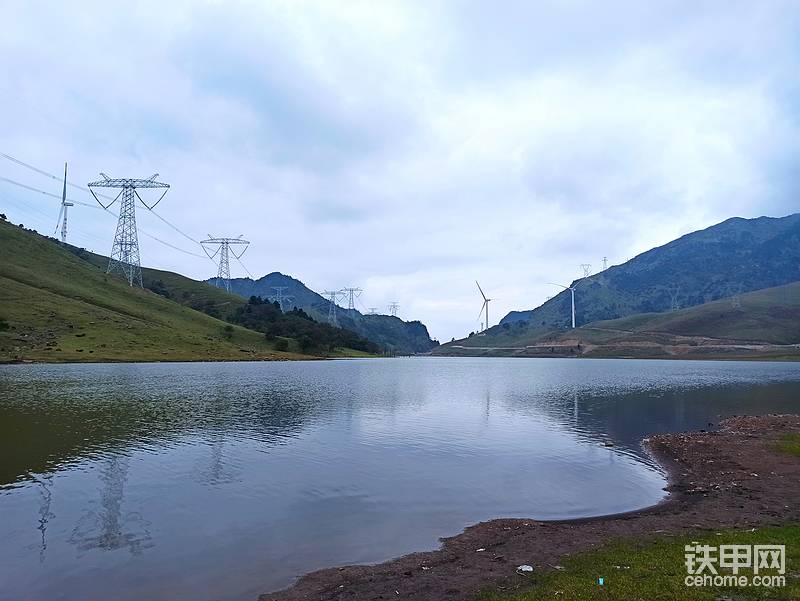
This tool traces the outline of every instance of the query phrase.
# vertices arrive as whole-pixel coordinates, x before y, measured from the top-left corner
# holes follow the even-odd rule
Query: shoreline
[[[484,359],[562,359],[585,360],[634,360],[659,361],[738,362],[760,362],[791,363],[800,362],[800,355],[772,357],[767,356],[660,356],[570,356],[482,355],[454,355],[421,353],[416,355],[400,355],[392,357],[378,355],[370,356],[329,356],[299,355],[291,357],[210,358],[150,359],[114,359],[104,358],[95,360],[91,359],[80,361],[67,360],[61,361],[29,359],[0,359],[0,366],[7,365],[60,365],[150,363],[190,363],[293,362],[368,359],[428,357],[447,359],[479,358]]]
[[[564,557],[597,548],[608,540],[662,537],[727,527],[749,528],[800,522],[800,460],[771,448],[780,435],[800,432],[800,414],[774,414],[761,416],[736,416],[720,422],[718,430],[652,436],[641,441],[644,449],[655,459],[668,478],[667,496],[655,505],[624,513],[567,520],[546,521],[498,518],[472,525],[453,537],[443,538],[440,549],[410,554],[378,564],[325,568],[302,576],[291,587],[261,595],[258,601],[285,601],[342,599],[375,600],[402,597],[423,600],[474,598],[482,589],[513,591],[530,582],[527,577],[516,573],[516,565],[533,565],[535,574],[554,569]]]

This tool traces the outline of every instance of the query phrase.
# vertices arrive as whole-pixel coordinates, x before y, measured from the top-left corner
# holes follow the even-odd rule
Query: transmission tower
[[[338,322],[336,314],[336,304],[337,300],[341,297],[343,291],[337,290],[333,291],[324,291],[323,294],[329,298],[329,306],[328,321],[330,325],[338,327]]]
[[[141,288],[142,282],[138,238],[135,214],[136,198],[151,212],[163,198],[169,189],[169,184],[156,181],[157,173],[147,179],[139,179],[123,178],[113,179],[101,172],[102,180],[89,183],[88,186],[95,199],[106,210],[121,198],[119,216],[114,241],[108,266],[107,273],[118,271],[126,278],[131,286],[136,282]],[[144,188],[158,188],[164,190],[160,197],[152,206],[146,203],[136,190]],[[102,203],[93,188],[121,188],[119,193],[107,206]]]
[[[348,300],[348,310],[352,311],[355,310],[355,298],[359,297],[363,291],[362,289],[358,288],[352,288],[345,287],[341,291],[345,296]]]
[[[592,269],[592,265],[587,263],[583,263],[585,264],[580,264],[580,266],[583,272],[584,277],[588,277],[591,273]]]
[[[283,286],[273,286],[271,287],[276,293],[268,298],[272,302],[277,302],[282,312],[285,312],[284,302],[289,303],[295,300],[293,295],[285,295],[284,292],[290,288]]]
[[[220,237],[215,237],[209,234],[209,238],[200,242],[205,252],[213,261],[215,256],[219,254],[218,272],[215,285],[230,292],[230,273],[229,260],[231,253],[238,261],[243,255],[249,246],[250,242],[243,239],[243,234],[236,238]],[[243,244],[243,250],[237,255],[235,251],[229,247]],[[208,253],[207,245],[218,246],[212,255]]]
[[[734,310],[741,308],[741,300],[740,298],[742,287],[741,283],[737,284],[729,284],[727,288],[730,299],[731,305]]]
[[[668,292],[670,296],[670,311],[674,312],[680,309],[678,298],[680,291],[680,286],[676,284],[673,284],[668,287]]]
[[[377,314],[378,307],[371,307],[369,308],[368,309],[368,314],[373,315]]]
[[[397,316],[397,312],[399,308],[399,303],[395,301],[389,303],[388,308],[390,315],[395,316]]]
[[[605,271],[607,268],[607,257],[604,256],[603,259],[603,270]]]
[[[67,201],[66,196],[67,174],[67,163],[65,163],[65,169],[63,186],[61,207],[57,224],[55,229],[54,234],[61,228],[61,239],[62,243],[66,243],[67,235],[67,214],[68,208],[75,205],[71,202]],[[63,222],[62,219],[62,214],[63,216]]]

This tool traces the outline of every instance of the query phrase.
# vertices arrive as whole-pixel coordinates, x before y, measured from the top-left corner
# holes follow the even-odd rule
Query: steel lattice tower
[[[397,312],[399,308],[399,303],[395,301],[390,303],[389,303],[388,307],[390,315],[395,316],[397,315]]]
[[[220,237],[214,237],[209,234],[209,238],[200,242],[208,257],[213,260],[216,255],[219,255],[219,259],[216,286],[224,289],[230,293],[230,267],[229,260],[231,253],[238,261],[243,255],[249,246],[250,242],[243,239],[243,234],[236,238]],[[230,249],[230,245],[245,245],[241,253],[237,255],[234,251]],[[213,253],[209,255],[206,245],[217,245],[217,250]]]
[[[338,322],[336,314],[336,303],[337,299],[341,296],[342,292],[338,290],[334,291],[324,291],[323,294],[329,297],[329,305],[328,322],[333,326],[338,326]]]
[[[139,179],[123,178],[113,179],[101,172],[103,179],[98,181],[89,183],[88,187],[99,204],[107,209],[120,199],[120,211],[113,245],[108,266],[107,273],[120,272],[132,287],[135,281],[141,288],[142,282],[139,248],[135,212],[136,198],[150,211],[163,199],[169,188],[169,184],[155,181],[159,174],[154,175],[147,179]],[[164,190],[158,200],[151,206],[146,203],[137,192],[137,188],[158,188]],[[121,188],[120,192],[108,205],[104,205],[94,192],[94,188]]]
[[[348,310],[353,311],[355,310],[355,298],[359,297],[363,291],[362,289],[355,287],[344,287],[341,292],[348,298]]]
[[[290,303],[295,300],[293,295],[287,295],[283,292],[289,289],[287,286],[272,286],[271,288],[275,290],[275,294],[269,297],[270,301],[278,303],[282,312],[285,312],[284,306],[284,302]]]

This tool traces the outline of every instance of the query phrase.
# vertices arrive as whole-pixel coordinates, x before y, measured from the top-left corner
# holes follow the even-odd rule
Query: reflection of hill
[[[610,441],[629,451],[642,455],[641,439],[659,433],[712,429],[721,419],[734,415],[797,412],[797,383],[770,383],[766,384],[739,384],[727,386],[691,386],[684,388],[655,388],[648,390],[626,391],[621,390],[605,391],[589,387],[576,386],[570,391],[551,390],[535,398],[536,407],[566,429],[577,431],[579,435],[600,444]],[[505,398],[504,403],[509,410],[530,413],[532,400],[529,395],[515,394]]]
[[[122,451],[128,447],[169,444],[188,434],[196,434],[209,439],[212,461],[209,471],[209,479],[225,478],[218,466],[214,467],[214,453],[221,454],[220,441],[227,435],[235,435],[245,430],[256,431],[259,439],[268,445],[281,443],[297,435],[325,404],[310,399],[299,389],[289,384],[268,389],[236,389],[241,398],[229,399],[222,387],[210,392],[202,383],[189,377],[168,389],[155,390],[137,370],[121,378],[118,371],[105,366],[85,366],[95,374],[83,385],[45,379],[31,383],[21,379],[12,384],[13,394],[0,391],[0,485],[31,478],[31,474],[42,474],[99,452]]]

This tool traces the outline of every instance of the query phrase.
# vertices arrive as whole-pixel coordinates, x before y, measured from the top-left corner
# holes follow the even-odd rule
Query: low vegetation
[[[167,272],[145,270],[145,289],[130,286],[123,279],[105,273],[106,260],[85,250],[67,246],[5,221],[0,221],[0,308],[0,361],[46,361],[50,362],[277,359],[301,358],[322,348],[314,338],[311,345],[300,339],[267,339],[263,333],[206,314],[216,312],[221,318],[227,318],[247,302],[207,284]],[[190,305],[208,304],[212,311],[200,312]],[[346,348],[331,353],[339,356],[351,354]],[[360,356],[364,351],[352,351]]]
[[[780,438],[776,445],[776,449],[781,452],[788,453],[800,457],[800,434],[792,433],[791,434],[787,434]]]
[[[661,537],[638,541],[616,541],[596,550],[578,554],[565,560],[562,565],[540,572],[520,576],[520,587],[514,591],[486,591],[481,596],[482,601],[538,601],[558,599],[573,601],[593,601],[599,599],[610,601],[671,601],[678,599],[689,601],[711,601],[730,600],[743,601],[800,599],[800,526],[791,525],[755,530],[727,530],[719,532],[707,532],[671,537]],[[684,546],[695,541],[707,545],[737,544],[742,545],[765,544],[782,544],[786,546],[786,586],[770,588],[748,587],[687,587],[684,582],[686,575]],[[752,576],[752,570],[743,570],[739,573]],[[731,573],[722,569],[719,573]]]
[[[266,301],[258,296],[251,296],[247,304],[236,308],[230,320],[247,328],[264,333],[267,340],[273,340],[278,337],[291,337],[296,339],[302,352],[330,353],[339,348],[348,348],[367,353],[379,353],[377,345],[361,337],[352,331],[317,322],[301,309],[296,308],[284,313],[277,302]]]

